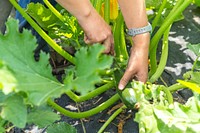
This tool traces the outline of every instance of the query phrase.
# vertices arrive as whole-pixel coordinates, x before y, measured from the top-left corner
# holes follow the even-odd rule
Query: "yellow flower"
[[[117,0],[110,0],[110,19],[113,20],[117,18],[118,14],[118,4]],[[101,12],[100,13],[103,18],[104,14],[104,2],[102,5]]]

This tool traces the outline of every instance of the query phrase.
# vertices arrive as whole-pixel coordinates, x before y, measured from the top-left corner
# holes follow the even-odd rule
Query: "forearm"
[[[147,26],[148,22],[146,11],[145,0],[118,0],[120,7],[121,10],[124,17],[125,22],[128,29],[135,28],[140,28],[146,26]],[[133,37],[132,37],[134,44],[134,48],[140,49],[141,50],[145,53],[149,53],[148,52],[150,37],[150,33],[144,33],[142,34],[137,35]]]
[[[84,17],[85,17],[89,16],[94,9],[93,9],[92,5],[91,5],[89,0],[80,0],[82,1],[78,0],[56,0],[57,2],[67,10],[79,20],[80,20]]]
[[[148,21],[147,18],[145,2],[145,0],[118,0],[120,7],[121,10],[124,17],[125,22],[127,26],[129,29],[132,28],[137,28],[146,26]]]

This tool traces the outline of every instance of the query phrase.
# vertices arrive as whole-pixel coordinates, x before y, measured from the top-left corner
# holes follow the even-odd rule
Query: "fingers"
[[[114,41],[113,36],[110,36],[105,39],[102,41],[98,40],[94,40],[94,41],[89,39],[85,33],[84,36],[84,40],[86,44],[100,43],[105,46],[105,49],[103,53],[107,54],[111,53],[109,54],[114,55]]]
[[[139,74],[135,77],[137,77],[137,80],[145,83],[147,80],[148,74]]]
[[[133,77],[135,73],[133,72],[135,71],[131,71],[128,69],[127,68],[123,76],[120,81],[118,86],[119,90],[123,90],[128,83]]]
[[[106,39],[103,43],[103,44],[105,47],[105,49],[103,53],[107,54],[111,53],[109,54],[114,55],[114,44],[113,37],[110,37]]]

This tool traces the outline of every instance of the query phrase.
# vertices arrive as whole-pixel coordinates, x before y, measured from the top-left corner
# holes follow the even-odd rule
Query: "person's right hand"
[[[143,34],[137,35],[134,37],[133,38],[134,45],[132,46],[131,53],[127,67],[125,72],[119,83],[118,88],[121,90],[123,90],[130,80],[134,79],[145,83],[147,81],[148,75],[148,55],[150,39],[150,33],[145,33]]]
[[[104,53],[109,54],[109,53],[113,55],[114,53],[114,41],[110,26],[106,23],[102,17],[98,14],[94,8],[92,8],[90,13],[86,16],[80,18],[79,16],[78,21],[81,26],[82,27],[85,34],[84,40],[86,44],[100,43],[105,46],[105,48]]]

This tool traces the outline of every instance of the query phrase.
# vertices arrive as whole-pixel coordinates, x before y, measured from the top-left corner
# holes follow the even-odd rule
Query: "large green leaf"
[[[200,125],[200,102],[198,98],[199,97],[192,96],[194,97],[189,98],[186,104],[181,104],[175,101],[173,105],[170,105],[166,99],[165,93],[162,89],[163,86],[151,84],[148,84],[146,87],[143,83],[143,89],[137,89],[137,85],[141,85],[142,84],[132,83],[132,86],[138,91],[134,91],[136,92],[136,98],[140,106],[139,111],[137,112],[134,120],[139,123],[139,132],[142,133],[172,133],[170,132],[179,133],[199,133],[200,131],[199,127]],[[149,89],[151,93],[148,98],[152,97],[151,102],[149,102],[146,98],[145,89]]]
[[[16,95],[11,96],[7,98],[4,102],[4,104],[2,108],[1,115],[2,118],[11,122],[16,126],[20,128],[24,128],[26,124],[27,116],[27,110],[22,97],[16,94]]]
[[[37,21],[37,22],[43,29],[48,30],[48,28],[56,24],[57,21],[58,23],[59,19],[51,12],[52,11],[48,9],[43,5],[39,3],[32,3],[28,4],[28,6],[26,12],[33,18]]]
[[[4,63],[0,61],[0,76],[1,74],[0,79],[0,89],[2,89],[2,91],[6,94],[8,94],[14,90],[15,90],[16,86],[17,86],[16,84],[17,82],[15,78],[13,73],[12,72]]]
[[[70,125],[64,122],[60,122],[62,123],[56,123],[52,125],[47,128],[47,133],[77,133],[76,129]]]
[[[186,46],[198,56],[200,56],[200,43],[198,44],[189,44]]]
[[[99,74],[100,70],[103,70],[110,67],[112,63],[113,58],[110,56],[103,54],[102,53],[105,47],[99,44],[95,44],[95,45],[88,47],[82,47],[75,55],[75,79],[71,80],[72,78],[69,73],[65,80],[65,84],[71,85],[77,92],[79,92],[84,95],[85,94],[95,89],[95,84],[101,81],[101,78]],[[73,73],[72,72],[68,72],[72,75]]]
[[[183,74],[185,75],[183,75],[184,79],[185,79],[195,83],[200,84],[200,77],[199,79],[200,75],[200,72],[198,71],[193,72],[195,71],[189,71]]]
[[[60,119],[59,115],[58,115],[55,113],[49,110],[46,110],[38,109],[33,111],[28,114],[28,118],[27,122],[30,123],[32,123],[38,126],[40,127],[38,128],[42,128],[46,126],[51,124],[57,120],[58,120]]]
[[[164,132],[162,131],[168,132],[172,132],[181,133],[186,132],[190,129],[190,133],[199,133],[200,131],[200,129],[198,128],[200,125],[200,117],[199,113],[200,113],[199,109],[200,105],[200,102],[198,101],[193,97],[192,96],[186,104],[187,105],[183,105],[179,103],[175,102],[174,104],[174,108],[169,108],[164,110],[163,108],[155,107],[154,110],[154,115],[155,113],[157,120],[158,118],[158,125],[160,132]]]
[[[57,81],[55,77],[53,77],[51,68],[48,61],[49,56],[45,53],[41,53],[39,62],[36,62],[33,55],[34,54],[33,52],[36,46],[36,40],[29,31],[24,29],[23,33],[19,33],[18,28],[18,24],[16,20],[12,19],[10,19],[7,23],[7,31],[5,35],[0,35],[0,60],[1,60],[6,63],[6,64],[12,71],[16,80],[15,85],[16,83],[16,87],[15,91],[17,92],[22,91],[26,93],[27,93],[29,102],[30,102],[36,105],[39,105],[45,101],[50,97],[57,97],[61,94],[66,91],[66,89],[64,85]],[[9,91],[5,90],[4,92],[10,92],[11,87]],[[6,77],[6,75],[1,75],[1,77]],[[3,90],[5,89],[7,88],[3,88]]]
[[[200,85],[195,83],[189,82],[182,80],[177,80],[179,83],[187,87],[196,92],[200,94]]]

